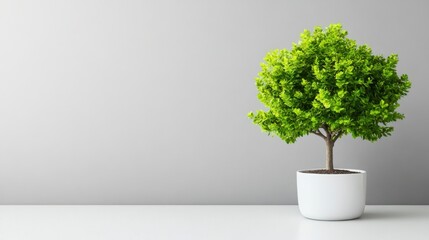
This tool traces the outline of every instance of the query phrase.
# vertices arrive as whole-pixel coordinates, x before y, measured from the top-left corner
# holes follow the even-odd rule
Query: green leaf
[[[338,96],[341,98],[342,98],[346,95],[347,91],[343,90],[341,90],[338,92]]]

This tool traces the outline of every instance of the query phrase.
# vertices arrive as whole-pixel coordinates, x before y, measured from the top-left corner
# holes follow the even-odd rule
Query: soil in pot
[[[309,170],[301,171],[302,173],[306,173],[323,174],[356,174],[360,172],[346,170],[338,169],[331,170],[323,169],[316,169],[314,170]]]

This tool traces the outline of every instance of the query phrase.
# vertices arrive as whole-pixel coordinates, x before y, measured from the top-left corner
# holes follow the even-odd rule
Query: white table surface
[[[248,206],[234,205],[203,205],[199,206],[187,205],[178,206],[172,205],[136,205],[132,206],[116,205],[69,206],[65,205],[39,206],[26,206],[3,205],[0,209],[0,240],[81,240],[109,240],[113,239],[124,240],[144,239],[153,240],[163,239],[167,240],[209,240],[213,239],[248,240],[273,240],[280,239],[285,240],[298,239],[321,240],[326,239],[333,240],[337,239],[348,240],[358,239],[397,240],[429,240],[429,205],[423,206],[367,206],[363,218],[349,221],[316,221],[307,219],[301,216],[297,206],[279,205],[252,205]]]

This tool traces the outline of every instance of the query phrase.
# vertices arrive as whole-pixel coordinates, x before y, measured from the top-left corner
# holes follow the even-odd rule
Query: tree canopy
[[[390,135],[394,128],[387,124],[405,117],[396,110],[399,106],[398,100],[407,93],[411,85],[406,74],[398,75],[396,69],[399,57],[395,54],[385,57],[381,55],[374,55],[371,48],[366,45],[357,45],[356,41],[348,38],[348,32],[339,24],[331,24],[328,28],[315,27],[313,31],[306,30],[301,34],[299,43],[294,43],[291,50],[283,49],[278,49],[268,52],[261,66],[261,70],[256,79],[259,100],[265,105],[267,109],[248,113],[249,117],[266,132],[274,134],[278,136],[287,143],[294,143],[297,138],[312,133],[319,133],[321,127],[337,138],[347,134],[367,140],[374,141],[384,136]]]

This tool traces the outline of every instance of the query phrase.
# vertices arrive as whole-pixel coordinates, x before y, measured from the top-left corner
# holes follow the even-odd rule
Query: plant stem
[[[343,133],[341,130],[334,132],[330,131],[329,126],[326,124],[322,124],[320,128],[321,128],[325,131],[325,135],[318,129],[311,131],[311,133],[315,134],[324,139],[326,144],[326,155],[325,166],[326,170],[331,171],[335,170],[334,169],[333,162],[333,148],[335,143],[338,138],[340,138]]]
[[[326,139],[326,168],[327,170],[332,171],[334,170],[333,161],[333,152],[334,142],[330,139]]]

